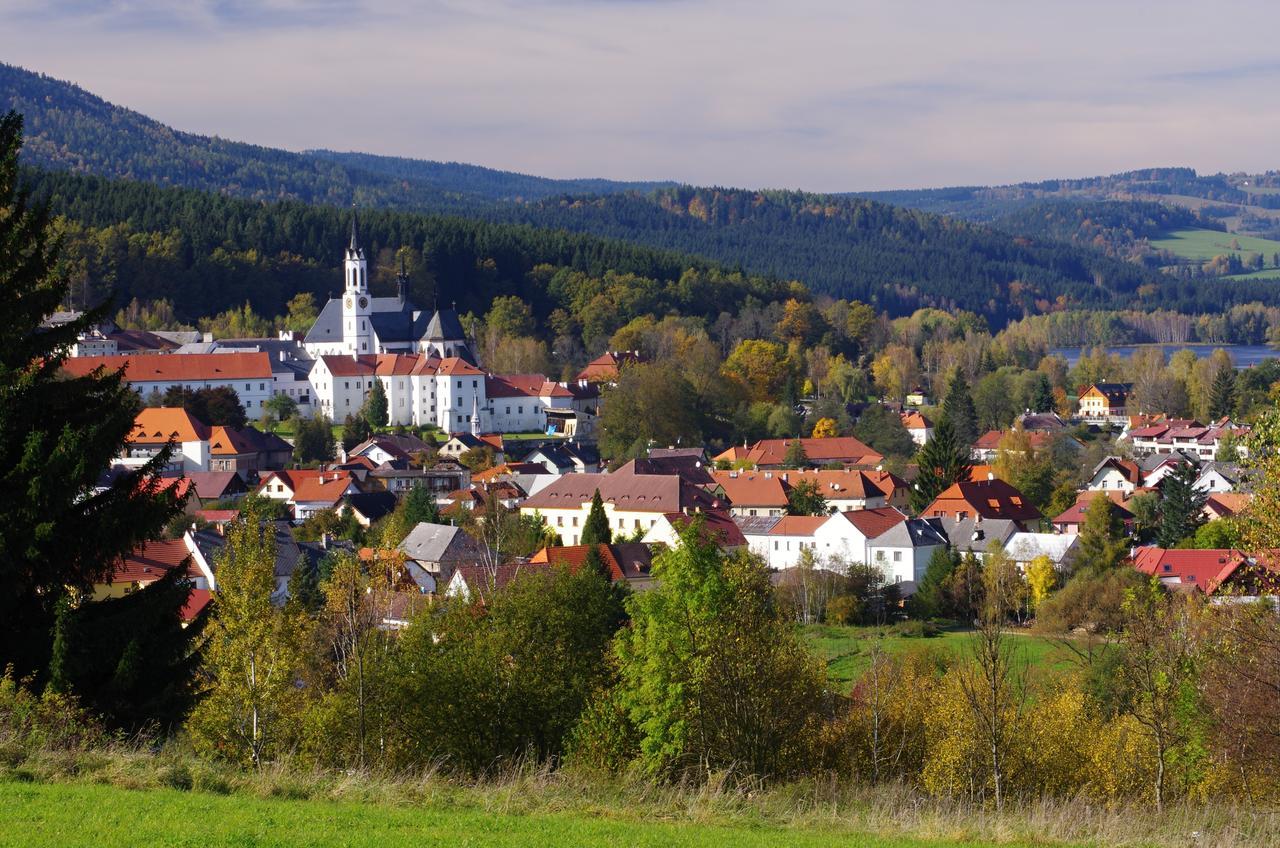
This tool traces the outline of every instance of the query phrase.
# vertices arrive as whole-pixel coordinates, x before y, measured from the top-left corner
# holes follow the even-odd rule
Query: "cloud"
[[[1223,22],[1247,20],[1260,32],[1280,21],[1272,3],[1022,2],[766,2],[759,0],[417,0],[397,3],[374,0],[216,0],[187,4],[129,0],[42,3],[0,0],[0,13],[24,25],[0,32],[0,49],[7,60],[63,78],[182,129],[295,149],[322,147],[469,162],[554,176],[604,176],[833,190],[986,183],[1103,173],[1155,164],[1187,164],[1202,170],[1276,168],[1270,143],[1280,123],[1265,107],[1278,64],[1263,40],[1253,44]]]

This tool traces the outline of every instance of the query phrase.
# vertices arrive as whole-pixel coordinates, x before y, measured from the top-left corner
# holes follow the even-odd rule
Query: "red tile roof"
[[[727,471],[721,470],[712,472],[715,482],[722,487],[730,503],[736,507],[760,507],[785,508],[788,502],[788,494],[779,476],[771,472],[747,471]]]
[[[172,439],[179,443],[204,441],[210,438],[210,428],[181,407],[149,407],[141,410],[135,418],[134,426],[128,437],[130,444],[163,444]]]
[[[828,438],[807,438],[799,439],[809,463],[813,464],[838,463],[849,465],[874,466],[882,462],[884,457],[854,437],[832,437]],[[747,451],[744,458],[739,449],[732,448],[715,458],[734,460],[743,458],[759,466],[780,466],[785,464],[788,450],[796,439],[766,439],[759,441]]]
[[[866,538],[876,538],[901,523],[907,520],[907,516],[896,508],[888,507],[847,511],[841,514],[854,525]]]
[[[784,516],[775,523],[769,531],[769,535],[792,536],[811,536],[824,524],[831,518],[827,515],[821,516]]]
[[[747,541],[740,528],[728,514],[722,511],[711,510],[691,515],[680,513],[670,513],[665,516],[668,521],[679,533],[690,523],[700,517],[704,522],[702,538],[711,540],[721,547],[745,547]]]
[[[609,351],[593,360],[579,372],[576,379],[592,382],[609,382],[617,379],[620,366],[627,363],[634,363],[642,360],[637,353],[630,351]]]
[[[219,382],[243,379],[272,380],[270,359],[266,353],[250,353],[185,354],[129,355],[80,357],[66,359],[62,368],[74,376],[85,376],[101,366],[109,370],[125,369],[124,379],[129,382]]]
[[[1124,523],[1129,524],[1135,519],[1133,513],[1126,507],[1122,491],[1087,491],[1079,494],[1075,503],[1059,515],[1052,519],[1052,524],[1071,525],[1080,525],[1084,522],[1087,509],[1093,497],[1099,496],[1110,498],[1114,505],[1115,511]]]
[[[192,567],[188,559],[190,553],[182,539],[174,540],[152,540],[144,543],[116,563],[108,580],[109,583],[138,583],[144,585],[159,579],[174,568],[183,567],[191,571]]]
[[[1134,567],[1143,574],[1156,577],[1166,584],[1191,588],[1210,595],[1240,567],[1249,561],[1243,552],[1233,549],[1185,550],[1166,549],[1152,546],[1138,549],[1133,559]]]
[[[280,479],[293,493],[292,502],[316,502],[336,504],[355,480],[348,471],[290,470],[272,472],[263,479],[258,491],[263,491],[275,479]]]
[[[209,604],[212,598],[211,592],[206,589],[198,589],[192,588],[190,592],[186,603],[180,612],[181,619],[186,622],[193,621]]]
[[[1015,487],[1000,479],[975,481],[961,481],[954,484],[942,493],[920,514],[924,517],[945,516],[956,516],[958,512],[964,512],[969,516],[976,516],[986,519],[1008,519],[1018,522],[1037,521],[1043,516]]]

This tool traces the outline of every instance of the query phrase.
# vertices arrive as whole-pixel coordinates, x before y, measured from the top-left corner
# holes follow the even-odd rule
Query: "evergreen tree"
[[[6,304],[6,316],[0,323],[0,493],[0,601],[0,669],[11,664],[17,677],[44,672],[49,659],[57,610],[69,588],[87,593],[110,574],[114,562],[148,538],[158,537],[182,505],[173,495],[158,491],[159,472],[168,464],[171,451],[166,449],[133,474],[124,475],[103,492],[94,491],[100,473],[120,454],[132,429],[139,399],[117,372],[99,372],[80,378],[65,378],[59,370],[78,334],[107,316],[101,307],[54,328],[41,328],[42,321],[66,301],[67,282],[57,271],[56,242],[45,207],[31,204],[27,193],[17,187],[17,160],[23,120],[15,111],[0,117],[0,293]]]
[[[809,466],[809,460],[801,439],[795,438],[788,443],[784,458],[784,466],[793,469],[800,469]]]
[[[195,702],[195,669],[200,659],[198,644],[205,620],[204,614],[184,628],[179,613],[188,600],[191,587],[183,568],[174,568],[144,589],[122,597],[75,605],[64,602],[57,617],[48,686],[52,691],[76,695],[83,705],[118,728],[135,731],[151,725],[170,731],[178,726]]]
[[[1126,554],[1123,521],[1111,499],[1104,494],[1100,493],[1094,495],[1085,509],[1085,519],[1080,529],[1075,560],[1077,568],[1102,573],[1109,572],[1119,564]]]
[[[611,531],[598,488],[594,493],[589,513],[583,527],[580,543],[585,545],[610,544],[612,540]]]
[[[360,414],[373,431],[388,426],[389,422],[389,402],[381,379],[373,378],[371,387]]]
[[[919,515],[938,495],[957,482],[968,480],[972,470],[969,443],[961,442],[952,426],[951,419],[945,415],[934,431],[933,437],[922,447],[918,455],[919,472],[911,491],[911,509]]]
[[[413,486],[405,496],[402,506],[405,519],[405,523],[410,530],[420,523],[443,524],[437,503],[434,497],[426,486]]]
[[[1054,408],[1054,401],[1051,384],[1045,374],[1037,372],[1032,372],[1032,383],[1028,397],[1028,407],[1032,413],[1051,412]]]
[[[947,588],[952,576],[960,562],[960,556],[954,549],[945,546],[937,548],[931,556],[925,574],[910,601],[909,608],[913,617],[924,619],[945,616],[950,612]]]
[[[1197,468],[1189,462],[1180,464],[1176,470],[1166,475],[1161,484],[1160,519],[1156,529],[1156,542],[1162,547],[1171,548],[1193,536],[1206,519],[1203,513],[1208,493],[1197,489],[1194,485],[1198,476]]]
[[[949,385],[942,411],[942,421],[950,421],[956,438],[965,447],[971,446],[978,437],[978,421],[976,411],[967,381],[961,371],[957,370]]]
[[[1215,421],[1233,414],[1236,404],[1236,372],[1234,367],[1227,365],[1220,368],[1215,376],[1210,389],[1208,408],[1209,418]]]
[[[370,438],[373,432],[366,417],[363,413],[356,415],[348,414],[343,421],[343,429],[342,442],[344,450],[349,451]]]
[[[322,413],[317,413],[311,420],[299,417],[294,419],[295,439],[295,458],[301,462],[328,462],[333,460],[335,455],[335,441],[330,419]]]

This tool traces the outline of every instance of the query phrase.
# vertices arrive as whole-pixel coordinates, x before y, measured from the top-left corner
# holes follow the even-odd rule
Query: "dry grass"
[[[1144,807],[1102,805],[1085,800],[1027,799],[1009,803],[1003,813],[963,799],[929,797],[906,785],[871,786],[827,779],[768,786],[719,774],[700,784],[668,785],[639,779],[607,778],[572,770],[553,771],[543,767],[518,767],[493,780],[475,784],[450,778],[434,768],[410,775],[312,771],[281,763],[254,773],[200,759],[173,743],[158,751],[126,746],[77,752],[40,752],[0,762],[0,779],[43,782],[86,781],[133,789],[167,788],[268,798],[321,799],[400,807],[413,805],[476,810],[513,815],[567,813],[619,821],[661,821],[799,828],[959,842],[1127,846],[1194,846],[1198,848],[1239,848],[1280,845],[1280,811],[1223,803],[1174,805],[1161,814]]]

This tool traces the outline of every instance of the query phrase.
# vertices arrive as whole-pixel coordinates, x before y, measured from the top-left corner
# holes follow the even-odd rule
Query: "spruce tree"
[[[925,619],[944,616],[950,611],[947,593],[947,586],[960,561],[960,555],[948,546],[937,547],[929,560],[926,571],[908,605],[912,617]]]
[[[797,469],[806,468],[809,464],[809,460],[801,439],[797,438],[790,441],[784,456],[784,466],[788,468]]]
[[[1080,529],[1074,561],[1078,570],[1085,570],[1100,574],[1113,570],[1124,558],[1126,551],[1123,521],[1110,498],[1101,492],[1093,496],[1084,511],[1084,521]]]
[[[1174,471],[1165,476],[1161,484],[1160,519],[1156,529],[1156,541],[1160,547],[1170,548],[1193,536],[1206,519],[1203,513],[1208,494],[1195,488],[1198,471],[1190,462],[1182,464]]]
[[[956,438],[966,447],[971,446],[978,437],[978,428],[977,415],[967,381],[961,371],[957,370],[949,385],[942,412],[942,419],[950,421]]]
[[[1052,387],[1047,376],[1041,373],[1033,372],[1032,383],[1028,398],[1028,407],[1032,413],[1051,412],[1054,408],[1054,401]]]
[[[414,486],[406,495],[403,502],[403,508],[405,523],[410,530],[420,523],[438,524],[442,523],[438,505],[434,497],[426,486]]]
[[[917,458],[919,469],[916,480],[911,490],[911,509],[918,515],[940,494],[955,483],[969,479],[972,470],[969,443],[959,440],[950,419],[944,415],[930,439],[921,449]]]
[[[69,588],[86,594],[111,573],[114,562],[148,538],[158,537],[182,504],[171,494],[159,491],[158,479],[172,452],[166,449],[139,470],[123,476],[102,492],[95,491],[99,476],[123,450],[141,401],[117,372],[99,371],[84,377],[66,378],[60,369],[76,336],[107,316],[103,305],[57,327],[43,328],[42,321],[66,302],[67,282],[57,271],[57,244],[45,206],[31,203],[27,192],[18,186],[18,152],[21,145],[22,119],[15,111],[0,117],[0,294],[7,308],[0,326],[0,493],[0,601],[0,669],[11,664],[18,677],[47,671],[57,610]]]
[[[1209,418],[1215,421],[1232,415],[1236,405],[1236,373],[1234,368],[1229,366],[1220,367],[1211,385],[1208,408]]]
[[[362,408],[361,415],[373,431],[388,426],[389,422],[389,404],[385,389],[381,380],[375,377],[372,381],[372,385]]]
[[[612,540],[611,532],[599,490],[594,493],[589,513],[584,525],[580,543],[585,545],[610,544]]]

